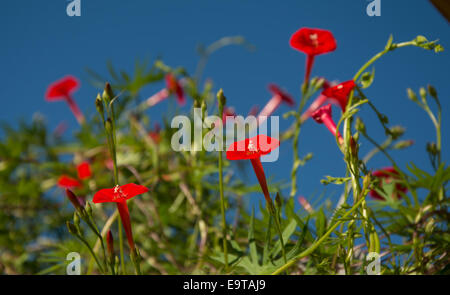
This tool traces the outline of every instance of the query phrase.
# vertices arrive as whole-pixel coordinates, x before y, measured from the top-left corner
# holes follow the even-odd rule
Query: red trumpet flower
[[[406,187],[399,183],[397,183],[399,178],[399,172],[394,169],[396,168],[392,167],[387,167],[382,169],[375,171],[372,175],[380,180],[379,184],[379,188],[383,186],[383,184],[388,184],[392,182],[396,183],[395,184],[395,188],[392,197],[395,199],[400,199],[402,194],[398,192],[402,192],[405,193],[409,190]],[[372,189],[369,194],[375,199],[381,200],[385,200],[386,199],[375,190],[377,189]]]
[[[79,187],[83,184],[76,179],[66,175],[61,175],[59,178],[57,183],[59,187],[68,189],[71,188]]]
[[[178,81],[170,72],[165,76],[166,84],[166,88],[162,89],[152,96],[146,100],[146,104],[149,108],[157,104],[166,99],[173,93],[176,95],[177,101],[179,105],[184,105],[186,101],[185,102],[184,92],[182,86],[183,82],[182,80]]]
[[[65,100],[68,104],[72,112],[80,124],[84,124],[85,120],[84,116],[71,96],[72,92],[76,91],[79,87],[79,81],[75,77],[71,76],[66,76],[63,78],[53,83],[49,86],[45,95],[45,99],[50,102],[62,100]]]
[[[348,100],[348,97],[350,93],[354,88],[356,85],[354,81],[352,80],[348,80],[350,81],[347,81],[326,89],[322,92],[322,94],[330,99],[335,103],[339,104],[343,112],[345,112]]]
[[[290,40],[290,44],[293,48],[303,52],[307,55],[306,71],[305,76],[305,82],[308,83],[315,56],[333,51],[336,49],[336,41],[330,31],[320,29],[308,28],[302,28],[293,34]]]
[[[132,198],[137,195],[142,194],[148,191],[146,187],[132,183],[120,186],[118,185],[113,188],[109,189],[102,189],[94,195],[93,202],[96,203],[115,202],[126,234],[129,245],[131,250],[134,250],[135,248],[132,232],[131,223],[129,212],[127,204],[127,200]]]
[[[265,199],[268,204],[272,204],[272,203],[268,189],[266,179],[262,165],[260,159],[261,155],[269,154],[273,150],[277,148],[280,144],[279,140],[269,137],[265,135],[259,135],[252,138],[243,140],[241,141],[235,142],[228,147],[226,154],[227,160],[250,160],[263,192]]]
[[[167,86],[166,86],[170,93],[174,93],[176,96],[179,105],[183,105],[186,103],[184,95],[184,92],[181,83],[175,78],[173,74],[169,73],[165,76]]]
[[[91,171],[90,166],[88,162],[82,162],[81,164],[77,166],[78,177],[80,180],[84,180],[90,178],[92,174],[91,175]]]
[[[336,134],[336,125],[332,118],[331,108],[331,104],[327,104],[329,105],[324,106],[313,112],[311,116],[316,122],[320,124],[324,124],[333,135],[334,137]],[[338,132],[338,139],[340,144],[344,143],[343,142],[343,139],[339,131]]]
[[[294,106],[295,104],[294,100],[292,98],[288,93],[281,90],[277,85],[273,84],[269,84],[269,86],[268,87],[273,96],[262,110],[258,116],[258,125],[265,121],[280,105],[280,104],[284,102],[290,106]]]

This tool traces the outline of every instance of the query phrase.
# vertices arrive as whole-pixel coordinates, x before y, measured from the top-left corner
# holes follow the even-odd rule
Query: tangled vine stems
[[[351,127],[354,115],[357,111],[356,106],[353,106],[354,89],[349,94],[346,110],[341,119],[344,124],[344,157],[347,164],[347,170],[350,174],[352,183],[354,202],[356,202],[361,193],[359,167],[359,160],[357,154],[355,155],[352,145],[353,146],[357,147],[357,143],[353,142],[353,138],[351,134]],[[364,71],[385,54],[398,48],[409,46],[415,46],[430,50],[433,49],[437,52],[444,50],[440,45],[436,44],[437,41],[428,42],[426,38],[422,36],[417,36],[414,40],[398,43],[393,43],[393,36],[391,35],[384,49],[375,55],[360,68],[353,78],[354,81],[357,81]],[[361,202],[364,231],[368,248],[373,249],[372,244],[379,245],[379,239],[373,226],[368,218],[366,201]],[[352,251],[354,241],[352,237],[354,224],[354,218],[349,224],[350,236],[346,261],[349,263],[353,255]],[[403,178],[407,177],[401,172]],[[361,101],[356,104],[361,104]]]
[[[351,209],[344,214],[343,214],[341,218],[335,222],[335,224],[328,229],[328,231],[307,249],[295,257],[293,258],[273,272],[272,275],[277,275],[285,271],[296,263],[301,259],[309,255],[315,251],[328,237],[339,225],[347,221],[347,217],[355,211],[361,205],[369,191],[369,188],[371,184],[371,177],[369,173],[364,179],[362,193],[359,197],[357,202],[353,205]]]

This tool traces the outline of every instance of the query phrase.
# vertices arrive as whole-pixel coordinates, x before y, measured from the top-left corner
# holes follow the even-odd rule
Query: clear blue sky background
[[[299,88],[304,72],[305,55],[290,48],[288,42],[291,34],[302,26],[330,29],[337,39],[338,49],[333,53],[318,57],[312,73],[332,80],[344,81],[350,79],[364,62],[383,48],[391,32],[396,41],[408,41],[421,33],[431,40],[438,39],[448,49],[450,43],[448,23],[427,0],[382,0],[382,14],[379,18],[366,16],[367,0],[269,1],[265,0],[195,1],[154,1],[82,0],[82,16],[69,18],[66,14],[67,0],[30,1],[8,1],[0,3],[0,95],[1,99],[0,120],[15,124],[19,118],[30,119],[35,112],[43,113],[52,128],[65,119],[72,131],[79,126],[64,103],[45,103],[44,94],[49,83],[67,74],[78,76],[84,84],[75,97],[85,113],[94,114],[93,101],[97,90],[87,83],[86,67],[106,75],[106,63],[109,59],[119,69],[132,70],[136,59],[161,57],[171,66],[183,65],[193,74],[198,58],[196,47],[199,43],[208,44],[224,36],[242,35],[258,49],[253,53],[241,47],[228,47],[214,54],[206,67],[205,76],[214,79],[216,87],[225,89],[229,104],[245,115],[254,104],[264,105],[270,96],[266,86],[271,82],[277,83],[299,99]],[[448,50],[439,54],[417,48],[405,48],[391,53],[376,63],[375,81],[367,93],[377,107],[390,118],[391,125],[404,125],[407,129],[406,137],[415,140],[416,144],[407,150],[392,153],[403,169],[410,160],[426,170],[431,170],[424,148],[427,142],[435,140],[434,129],[426,114],[406,98],[406,88],[411,86],[415,90],[430,83],[436,87],[441,98],[444,113],[443,124],[443,157],[446,162],[449,158],[448,118],[450,91],[449,79],[450,67]],[[309,120],[302,131],[300,150],[302,155],[312,151],[315,157],[299,173],[299,194],[312,198],[323,190],[320,180],[326,175],[342,176],[345,171],[344,163],[332,137],[324,127]],[[264,164],[267,174],[277,180],[288,180],[292,156],[291,143],[281,146],[280,161]],[[366,108],[361,114],[375,138],[383,139],[382,131],[372,112]],[[390,164],[382,155],[378,155],[368,166],[375,169]],[[334,201],[339,195],[338,187],[331,186],[326,189]],[[158,116],[167,106],[159,106],[149,114]],[[161,86],[154,86],[141,96],[149,96]],[[363,143],[362,154],[372,147],[367,143]],[[289,109],[284,105],[277,114],[283,113]],[[250,181],[256,183],[256,179],[251,175]],[[284,121],[282,127],[289,126]]]

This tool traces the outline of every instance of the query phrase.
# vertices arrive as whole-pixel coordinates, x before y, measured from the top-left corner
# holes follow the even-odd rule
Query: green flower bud
[[[107,104],[109,104],[112,99],[114,98],[114,94],[112,90],[111,85],[107,82],[105,85],[104,91],[103,92],[102,97]]]
[[[92,216],[92,207],[89,202],[87,202],[85,208],[86,211],[89,216]]]
[[[435,88],[431,85],[428,85],[428,91],[432,97],[437,98],[437,92]]]
[[[110,133],[112,130],[112,122],[111,118],[107,118],[107,119],[105,123],[105,128],[108,133]]]
[[[77,235],[78,233],[78,231],[76,227],[74,226],[76,225],[74,225],[68,221],[66,221],[66,225],[70,234]]]
[[[103,116],[104,112],[104,107],[101,96],[99,95],[101,94],[98,94],[95,101],[95,105],[98,112],[100,114]]]
[[[282,204],[282,200],[278,192],[277,193],[275,199],[275,203],[279,211],[280,207],[281,209]]]
[[[407,94],[410,100],[414,101],[412,102],[417,102],[418,100],[417,96],[414,91],[410,88],[407,89]]]
[[[394,126],[389,128],[391,134],[390,134],[394,140],[402,136],[405,132],[405,128],[401,126]]]
[[[224,106],[226,105],[226,97],[224,96],[223,89],[220,89],[217,93],[217,98],[219,102],[219,105]]]

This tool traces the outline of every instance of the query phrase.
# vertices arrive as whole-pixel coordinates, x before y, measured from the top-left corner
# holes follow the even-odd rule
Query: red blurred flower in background
[[[133,183],[129,183],[121,186],[118,185],[113,188],[107,189],[101,189],[94,195],[93,200],[94,203],[99,203],[112,202],[116,203],[119,213],[127,238],[131,251],[135,249],[135,247],[132,232],[131,223],[128,206],[127,205],[127,200],[132,198],[137,195],[142,194],[149,190],[145,186],[139,185]]]
[[[286,92],[280,89],[277,85],[273,84],[269,84],[269,86],[268,87],[273,96],[272,97],[266,105],[261,111],[257,118],[258,122],[258,125],[265,121],[283,102],[289,105],[294,107],[295,103],[291,96]]]
[[[408,189],[400,183],[398,183],[400,176],[399,172],[393,167],[388,167],[381,169],[374,172],[372,174],[374,177],[379,179],[378,187],[381,188],[384,184],[395,183],[394,192],[393,190],[392,197],[394,199],[399,199],[402,197],[400,192],[407,193]],[[372,189],[369,194],[375,199],[382,200],[386,200],[376,189]]]
[[[292,36],[290,40],[290,44],[293,48],[303,52],[307,55],[306,69],[305,76],[305,84],[309,81],[311,71],[314,61],[316,55],[324,54],[335,50],[337,46],[336,41],[334,37],[330,31],[320,29],[310,28],[302,28],[295,32]]]
[[[69,75],[53,83],[49,86],[45,95],[45,99],[50,102],[63,100],[67,102],[72,112],[80,124],[84,124],[85,120],[84,116],[72,97],[72,93],[79,88],[80,82],[74,77]]]
[[[228,160],[250,160],[252,164],[255,173],[262,189],[265,199],[268,204],[272,204],[270,196],[268,189],[265,175],[260,159],[261,156],[268,154],[273,150],[279,147],[280,143],[279,140],[269,137],[265,135],[259,135],[246,140],[235,142],[229,146],[226,152],[226,156]]]
[[[77,169],[78,179],[69,176],[64,174],[60,176],[57,183],[59,187],[66,188],[72,188],[81,187],[82,185],[82,180],[86,180],[92,176],[90,166],[88,162],[82,162],[81,164],[77,165]]]
[[[177,80],[173,74],[169,73],[165,75],[166,87],[162,89],[152,96],[147,99],[145,103],[149,108],[155,105],[168,98],[171,94],[175,94],[178,104],[182,106],[186,103],[183,87],[183,80]]]

